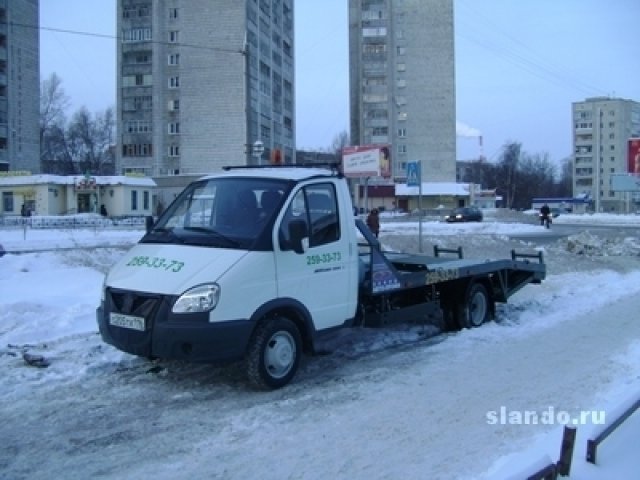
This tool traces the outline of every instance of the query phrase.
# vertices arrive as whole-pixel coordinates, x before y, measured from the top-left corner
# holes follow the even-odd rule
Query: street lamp
[[[262,141],[258,139],[254,143],[252,147],[252,154],[256,159],[257,164],[260,165],[261,163],[261,158],[264,151],[264,145]]]

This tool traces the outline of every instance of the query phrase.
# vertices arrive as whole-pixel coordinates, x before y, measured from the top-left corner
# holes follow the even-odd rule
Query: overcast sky
[[[555,162],[572,154],[571,103],[593,96],[608,95],[640,101],[640,62],[638,58],[640,31],[640,0],[455,0],[456,84],[457,119],[472,135],[483,134],[483,154],[491,160],[498,157],[502,146],[508,141],[520,141],[526,153],[548,153]],[[327,148],[338,133],[348,129],[348,0],[295,0],[295,19],[297,147],[302,149]],[[46,79],[53,71],[59,75],[74,110],[83,105],[95,112],[115,105],[115,0],[41,0],[41,76]],[[469,159],[480,155],[478,137],[458,137],[458,159]],[[57,29],[95,34],[83,35],[47,29]]]

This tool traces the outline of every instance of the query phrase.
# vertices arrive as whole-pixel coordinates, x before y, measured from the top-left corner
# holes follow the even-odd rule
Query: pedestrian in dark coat
[[[369,214],[366,221],[367,225],[372,232],[375,236],[377,238],[379,234],[380,226],[379,217],[379,213],[377,209],[373,209]]]

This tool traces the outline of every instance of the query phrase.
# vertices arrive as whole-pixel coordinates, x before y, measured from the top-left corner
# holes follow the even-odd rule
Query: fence
[[[608,416],[608,422],[596,431],[592,432],[593,437],[587,441],[587,447],[586,460],[591,463],[595,464],[596,462],[597,447],[602,442],[617,428],[639,408],[640,408],[640,398],[629,399],[617,407],[612,414]]]
[[[0,216],[0,227],[25,227],[37,229],[58,228],[91,228],[121,226],[124,227],[132,226],[139,227],[145,225],[145,216],[133,216],[103,217],[98,215],[86,214],[78,214],[76,215],[52,216],[32,216],[28,217],[14,216]]]

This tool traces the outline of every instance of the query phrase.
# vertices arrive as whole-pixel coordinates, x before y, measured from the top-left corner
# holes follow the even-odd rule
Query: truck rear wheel
[[[281,317],[276,317],[265,320],[257,328],[250,343],[246,359],[247,374],[250,382],[256,387],[262,389],[276,389],[282,387],[291,381],[297,371],[302,353],[302,344],[300,332],[295,324],[287,318]]]
[[[458,318],[458,322],[461,328],[473,328],[478,327],[484,323],[489,319],[491,312],[491,300],[485,286],[481,283],[473,283],[468,289],[465,297],[459,306],[457,314]]]

